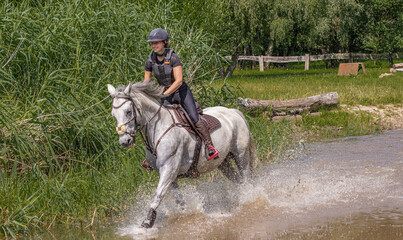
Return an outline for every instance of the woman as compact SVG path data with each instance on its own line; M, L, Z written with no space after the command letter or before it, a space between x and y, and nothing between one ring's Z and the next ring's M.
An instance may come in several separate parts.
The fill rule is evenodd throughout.
M164 96L161 100L163 104L180 104L187 112L195 126L197 131L204 141L208 149L208 160L214 159L218 156L219 152L218 150L214 148L207 126L205 125L204 121L200 120L196 107L193 95L187 84L183 81L182 64L177 54L173 50L169 49L169 37L167 31L160 28L158 28L151 31L148 37L148 42L150 42L153 51L150 56L146 61L145 66L145 72L144 81L151 79L152 73L157 80L159 84L165 87Z

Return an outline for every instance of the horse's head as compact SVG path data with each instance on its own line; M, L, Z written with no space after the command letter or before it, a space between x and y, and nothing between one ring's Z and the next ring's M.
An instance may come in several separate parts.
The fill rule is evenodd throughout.
M160 98L165 88L161 86L154 87L152 80L148 80L129 85L127 86L120 86L115 89L112 85L108 84L108 91L113 99L112 108L112 116L117 120L117 127L116 129L119 135L119 141L122 146L127 147L131 147L135 145L135 139L136 133L141 127L140 125L147 124L159 111L161 105Z
M116 129L119 135L119 143L124 147L133 147L135 144L135 140L136 132L138 127L137 121L137 117L139 113L138 106L136 106L136 102L130 96L132 85L130 84L127 86L120 86L115 89L112 85L108 84L107 86L110 94L113 99L112 106L112 111L111 113L117 122L117 125Z

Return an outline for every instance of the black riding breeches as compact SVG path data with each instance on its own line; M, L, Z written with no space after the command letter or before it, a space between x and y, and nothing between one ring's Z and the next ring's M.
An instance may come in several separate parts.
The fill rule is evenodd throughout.
M192 93L190 89L187 84L184 81L183 83L179 89L169 96L161 99L163 105L164 104L180 104L186 111L190 117L193 123L195 123L199 121L199 114L198 114L194 98Z

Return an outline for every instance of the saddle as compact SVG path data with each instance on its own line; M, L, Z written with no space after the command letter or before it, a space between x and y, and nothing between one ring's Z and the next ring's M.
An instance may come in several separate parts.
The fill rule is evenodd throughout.
M184 128L190 133L196 136L196 145L193 160L190 168L187 173L177 176L180 178L196 178L200 176L200 174L197 169L200 153L202 145L202 139L199 135L195 130L196 129L187 112L178 104L169 105L172 110L173 109L178 121L178 125L182 126ZM199 114L200 120L205 122L207 126L210 133L217 129L221 127L221 124L219 120L211 115L203 114L203 111L199 104L196 101L196 107Z
M177 104L172 104L173 108L179 124L182 126L189 132L196 135L198 133L196 133L194 125L186 111L179 105ZM222 126L221 125L220 121L216 118L210 115L204 114L202 109L198 103L196 101L196 107L199 114L200 120L204 121L208 128L210 133Z

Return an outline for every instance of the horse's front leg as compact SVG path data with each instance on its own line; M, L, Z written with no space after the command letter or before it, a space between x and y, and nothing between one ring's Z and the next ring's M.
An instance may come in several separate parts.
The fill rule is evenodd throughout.
M177 176L177 171L175 171L176 168L172 166L172 162L168 160L159 170L160 177L159 181L158 186L152 199L152 200L149 212L146 219L143 222L141 226L145 228L151 228L154 224L156 217L156 210L160 204L166 192L171 185L175 180Z

